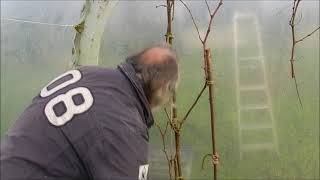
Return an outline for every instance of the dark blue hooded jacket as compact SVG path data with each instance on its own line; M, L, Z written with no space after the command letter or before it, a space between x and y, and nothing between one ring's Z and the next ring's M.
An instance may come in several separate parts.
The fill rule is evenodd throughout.
M82 67L65 74L49 83L33 101L9 130L1 142L1 180L31 180L35 179L50 180L90 179L97 180L146 180L148 169L148 130L153 124L152 114L140 80L137 76L131 64L123 63L116 69L110 69L98 67Z

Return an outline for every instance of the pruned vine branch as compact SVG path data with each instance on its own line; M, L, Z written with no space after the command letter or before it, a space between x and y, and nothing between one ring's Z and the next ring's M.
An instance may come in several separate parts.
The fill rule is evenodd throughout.
M169 114L166 108L164 108L164 111L169 122L170 121L171 121L170 115Z
M211 31L211 27L215 16L222 5L223 4L223 0L219 0L219 2L217 6L211 11L208 3L207 0L205 0L206 5L208 9L208 12L210 16L210 18L205 36L202 38L197 24L190 9L187 5L183 0L179 0L184 6L187 10L191 18L195 28L198 34L199 40L200 40L202 44L203 56L204 66L205 80L205 84L202 90L194 102L181 122L183 123L197 103L203 92L206 88L208 85L209 89L209 99L210 113L211 131L212 149L212 153L205 155L204 160L207 156L212 155L213 168L214 176L214 180L217 180L217 166L219 162L219 157L216 151L215 130L215 120L214 97L214 89L213 85L214 85L212 69L211 66L212 66L212 62L211 52L210 48L207 48L207 42L209 35Z
M180 1L184 6L187 10L193 22L194 26L195 27L198 34L199 41L200 40L203 44L203 41L201 37L199 29L194 17L193 16L193 15L190 9L186 4L184 1L180 0Z
M168 162L169 168L170 180L172 177L172 165L174 172L174 180L182 180L185 178L182 176L181 153L181 141L180 134L183 124L186 120L198 102L206 88L209 87L209 100L211 120L212 148L212 154L214 154L213 158L212 158L214 166L214 179L217 180L217 172L218 156L215 149L214 122L215 121L213 97L213 78L211 66L211 55L210 50L206 46L208 38L214 18L222 4L222 0L220 0L218 6L211 11L209 5L209 3L205 0L208 10L210 17L206 33L203 39L200 34L199 28L195 20L190 9L184 1L180 0L180 1L188 11L198 34L199 40L201 41L204 55L203 58L204 58L205 82L203 87L190 107L185 114L182 119L177 118L176 91L172 97L171 109L170 116L166 109L164 109L168 120L164 131L156 124L160 132L163 144L163 150L166 156ZM167 13L167 30L165 36L166 42L172 46L173 42L172 26L172 22L174 18L175 0L166 0L166 4L162 7L166 7ZM174 133L175 141L175 154L173 158L169 156L166 150L165 137L167 131L168 125Z
M207 86L206 82L203 87L193 103L192 103L191 107L190 107L185 115L182 119L180 123L181 124L183 124L186 120L191 112L198 102Z
M220 0L217 7L214 10L212 14L208 3L207 0L205 0L207 8L208 8L208 13L209 11L210 18L208 26L204 39L202 38L200 33L199 28L192 13L190 9L187 5L183 0L179 0L187 10L193 22L194 26L195 27L198 34L199 39L203 45L205 45L211 30L212 23L215 16L219 9L222 5L223 4L223 0Z
M172 165L172 159L173 159L171 155L169 155L169 154L166 147L166 137L169 124L168 120L167 122L164 130L162 130L159 124L157 123L159 122L155 122L155 124L159 131L161 136L162 141L162 145L163 149L162 150L165 155L168 165L169 171L168 169L169 175L170 180L172 180L172 175L171 171Z
M168 120L166 128L170 125L170 129L174 132L175 140L175 153L174 157L170 156L170 159L168 153L164 151L168 164L170 180L171 180L173 175L172 170L174 173L174 179L176 180L180 179L183 180L182 173L181 161L180 146L181 148L180 141L180 128L178 121L177 115L176 98L176 93L175 91L172 97L171 109L170 116L166 109L164 109ZM167 28L166 32L165 37L166 42L171 46L173 45L173 41L172 24L174 18L175 0L166 0L166 5L163 5L163 7L166 7L167 21ZM163 132L160 127L159 129L163 144L164 149L165 149L165 135L164 137Z
M211 13L210 7L207 0L205 0L205 1L207 8L208 11L210 15Z
M294 80L296 90L299 102L302 108L302 102L301 97L299 92L299 88L297 82L294 65L295 57L295 55L296 45L312 35L320 29L320 26L318 27L310 33L297 40L295 28L297 24L301 21L302 18L301 17L298 23L296 21L296 17L299 6L302 0L294 0L293 3L291 18L290 19L289 24L291 28L292 41L291 54L290 58L291 72L291 76Z
M320 29L320 26L314 30L310 33L304 37L296 41L296 43L298 43L304 40L312 35Z
M302 106L302 102L301 99L297 82L295 75L294 64L294 58L296 42L295 27L295 22L296 14L299 4L302 1L300 0L294 0L292 11L292 15L289 23L291 27L292 37L292 43L291 56L290 60L291 66L291 76L294 80L297 94L301 107Z
M207 30L205 37L203 41L204 46L205 45L208 38L209 34L211 30L212 23L215 16L222 5L223 4L222 1L224 0L220 0L217 7L215 8L212 14L210 12L210 19Z

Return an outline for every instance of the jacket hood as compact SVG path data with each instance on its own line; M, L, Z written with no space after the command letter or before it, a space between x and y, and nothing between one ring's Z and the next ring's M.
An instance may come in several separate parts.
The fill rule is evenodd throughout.
M145 122L148 128L149 128L154 124L154 120L150 106L150 105L145 94L143 89L141 80L137 77L134 67L129 63L125 62L118 65L118 68L128 79L129 80L136 91L138 95L138 97L143 107L144 111L145 118Z

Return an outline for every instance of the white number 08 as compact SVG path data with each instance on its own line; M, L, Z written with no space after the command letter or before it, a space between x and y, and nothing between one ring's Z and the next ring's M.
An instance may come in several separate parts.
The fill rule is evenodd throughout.
M72 89L65 93L57 96L52 99L46 104L44 112L48 119L50 123L56 126L61 126L63 125L72 119L75 114L79 114L84 112L86 111L92 106L93 102L93 98L91 93L89 89L85 87L78 87L73 89ZM51 95L57 91L63 88L80 80L81 78L81 73L77 70L72 70L63 74L56 78L43 88L40 94L41 97L46 97ZM66 108L66 112L60 116L57 116L53 108L56 104L63 102L64 103ZM48 86L59 79L68 75L72 75L72 78L69 80L64 82L50 90L47 89ZM76 105L73 100L72 97L79 94L83 97L83 103L79 105Z

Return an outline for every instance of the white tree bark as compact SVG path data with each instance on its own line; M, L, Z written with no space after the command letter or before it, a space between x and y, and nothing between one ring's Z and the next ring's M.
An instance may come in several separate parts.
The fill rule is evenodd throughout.
M82 16L81 20L79 24L75 26L76 31L77 31L74 39L73 58L73 67L84 65L99 65L99 56L101 40L109 15L111 14L114 7L118 1L112 0L101 0L97 1L87 0L82 11Z

